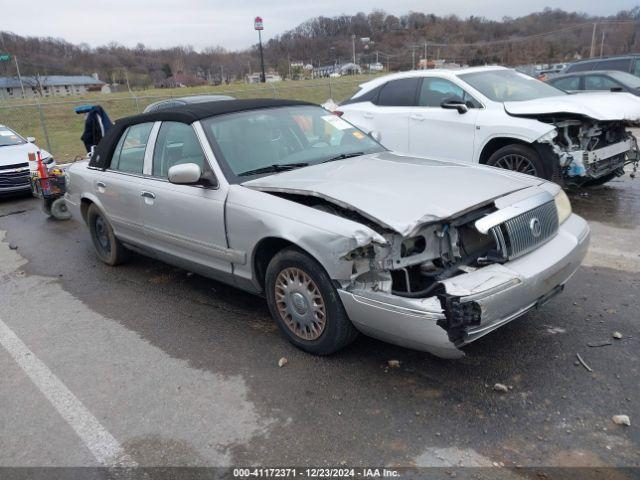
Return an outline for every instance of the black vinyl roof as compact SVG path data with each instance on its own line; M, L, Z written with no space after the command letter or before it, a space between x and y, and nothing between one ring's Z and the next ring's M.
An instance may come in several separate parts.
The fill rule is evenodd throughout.
M304 105L314 105L310 103L292 100L268 99L241 99L239 100L223 100L198 103L194 103L173 107L120 119L118 122L125 122L129 125L139 123L161 121L174 121L189 124L199 120L219 115L257 109Z
M122 118L117 120L97 146L89 164L93 167L105 169L107 168L116 145L121 135L129 126L142 123L161 121L171 121L189 124L203 119L226 114L259 109L295 106L317 106L313 103L291 100L269 99L241 99L239 100L228 100L189 104Z

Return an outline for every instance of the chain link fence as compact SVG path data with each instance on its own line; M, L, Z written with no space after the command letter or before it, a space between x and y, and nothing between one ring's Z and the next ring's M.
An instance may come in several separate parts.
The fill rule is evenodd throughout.
M223 94L238 98L277 98L302 100L320 104L331 98L337 103L349 97L358 89L358 85L373 78L365 75L351 77L329 78L249 85L230 85L206 88L202 87L195 88L173 89L165 94L162 90L155 89L148 93L138 92L103 94L92 94L76 99L66 99L59 97L8 101L0 104L0 122L16 131L25 137L32 136L36 138L39 146L52 153L59 163L66 163L86 154L80 138L84 128L84 116L76 114L74 110L77 106L88 104L99 104L105 109L112 120L142 112L147 105L160 100L203 94Z

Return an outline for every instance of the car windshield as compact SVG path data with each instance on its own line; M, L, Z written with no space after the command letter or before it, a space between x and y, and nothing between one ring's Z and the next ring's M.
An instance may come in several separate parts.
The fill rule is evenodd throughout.
M640 89L640 78L633 75L629 73L613 71L608 73L609 76L615 80L629 88L634 89Z
M312 106L298 106L255 110L213 117L202 122L210 142L222 157L221 164L227 175L239 177L247 177L303 167L329 161L338 161L355 156L383 151L383 147L348 122L320 107Z
M523 101L555 96L566 95L567 93L527 75L511 70L492 70L490 71L462 74L458 76L488 98L497 102Z
M6 146L17 145L25 143L25 140L13 131L6 127L0 125L0 147Z

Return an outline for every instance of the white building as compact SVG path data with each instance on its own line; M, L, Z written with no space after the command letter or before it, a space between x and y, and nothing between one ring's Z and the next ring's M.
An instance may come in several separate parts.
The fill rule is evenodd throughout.
M276 73L271 73L267 72L265 75L265 83L271 83L278 82L282 81L282 77ZM247 83L260 83L261 73L254 73L246 76Z
M22 76L22 86L19 77L0 77L0 99L25 98L32 98L40 95L44 97L55 96L63 96L83 94L89 92L95 92L110 93L110 87L98 79L96 73L92 76L85 75L77 76L61 76L57 75L49 76Z

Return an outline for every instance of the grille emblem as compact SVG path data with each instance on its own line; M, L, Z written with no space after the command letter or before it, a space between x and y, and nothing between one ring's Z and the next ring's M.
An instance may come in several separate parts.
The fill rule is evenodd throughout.
M542 231L540 221L535 217L530 220L529 227L533 236L536 237L536 238L540 236Z

